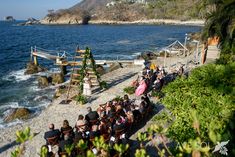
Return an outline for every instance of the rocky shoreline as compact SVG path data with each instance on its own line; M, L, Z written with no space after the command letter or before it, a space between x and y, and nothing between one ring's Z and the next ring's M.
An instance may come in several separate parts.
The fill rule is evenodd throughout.
M138 66L135 67L130 67L120 68L106 74L102 75L102 79L108 83L110 87L106 90L101 92L99 91L94 93L89 99L89 103L82 106L73 101L69 104L64 105L60 104L62 100L66 99L67 94L63 94L57 98L53 100L51 104L37 116L27 120L20 124L5 128L0 128L0 157L10 156L11 152L18 146L15 142L16 138L15 134L17 130L21 130L28 126L31 128L32 132L36 134L34 138L26 143L26 148L24 156L27 157L38 156L38 154L42 145L46 143L43 137L48 128L47 128L49 123L55 123L56 128L60 128L64 119L68 120L73 127L79 114L86 114L86 107L90 106L94 109L97 109L98 105L106 102L118 96L124 96L123 89L131 83L136 78L138 73L142 68ZM70 95L75 95L75 90L74 89Z
M150 19L152 20L147 20L129 21L119 21L101 20L91 20L90 19L89 24L106 25L181 25L198 26L204 26L205 21L196 19L197 20L190 20L184 21L180 20L168 19ZM79 20L67 18L65 19L58 20L54 21L50 21L49 19L44 19L40 20L40 24L47 25L80 25L82 24L82 20Z

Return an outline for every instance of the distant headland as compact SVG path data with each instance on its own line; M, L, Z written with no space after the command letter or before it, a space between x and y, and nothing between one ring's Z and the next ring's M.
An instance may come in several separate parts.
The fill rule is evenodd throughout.
M16 20L12 17L14 16L6 16L5 18L4 16L4 21L6 21L11 22Z
M187 4L179 0L175 0L173 4L172 1L168 0L164 1L164 3L160 3L156 1L146 0L121 0L117 1L113 0L82 0L82 1L68 9L52 10L48 10L48 14L39 22L42 24L49 24L53 25L66 24L162 24L185 25L204 25L204 20L203 18L207 10L203 7L199 8L196 6L201 6L202 1L193 2L193 0L188 0Z

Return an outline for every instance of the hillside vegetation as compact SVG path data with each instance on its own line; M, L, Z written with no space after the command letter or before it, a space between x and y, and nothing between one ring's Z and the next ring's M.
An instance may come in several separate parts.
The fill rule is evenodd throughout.
M173 19L182 20L199 19L203 19L207 11L211 10L209 8L205 9L205 5L206 1L202 0L84 0L79 3L68 9L59 10L54 12L50 12L44 19L50 22L61 20L68 20L69 18L69 23L77 23L83 20L84 16L86 19L89 15L89 19L96 20L124 21L132 21L154 19Z

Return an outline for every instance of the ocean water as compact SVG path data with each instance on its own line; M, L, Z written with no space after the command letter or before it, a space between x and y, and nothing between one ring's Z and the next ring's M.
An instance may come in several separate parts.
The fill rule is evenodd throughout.
M20 21L13 23L0 21L0 128L12 125L10 124L4 124L2 118L8 113L11 108L20 107L26 107L32 109L38 113L46 107L51 101L53 94L54 88L50 87L45 89L41 89L37 87L37 76L41 74L31 75L24 75L25 68L27 63L30 59L30 50L31 46L35 46L51 50L65 51L73 54L77 44L81 48L90 47L96 59L132 59L142 52L155 50L168 45L177 40L183 43L184 41L185 33L196 32L201 30L201 27L193 26L179 26L161 25L157 26L153 25L71 25L49 26L45 25L25 26L19 26L15 25ZM57 71L57 67L54 66L52 61L44 60L39 60L39 63L43 66L49 69L50 72ZM19 123L21 121L16 121L11 124Z

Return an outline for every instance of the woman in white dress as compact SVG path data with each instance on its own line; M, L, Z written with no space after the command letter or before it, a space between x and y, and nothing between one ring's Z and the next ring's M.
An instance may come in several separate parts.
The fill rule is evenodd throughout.
M92 93L91 88L91 82L89 76L89 74L85 74L87 75L85 76L83 82L84 80L83 87L83 95L90 96L91 96Z

